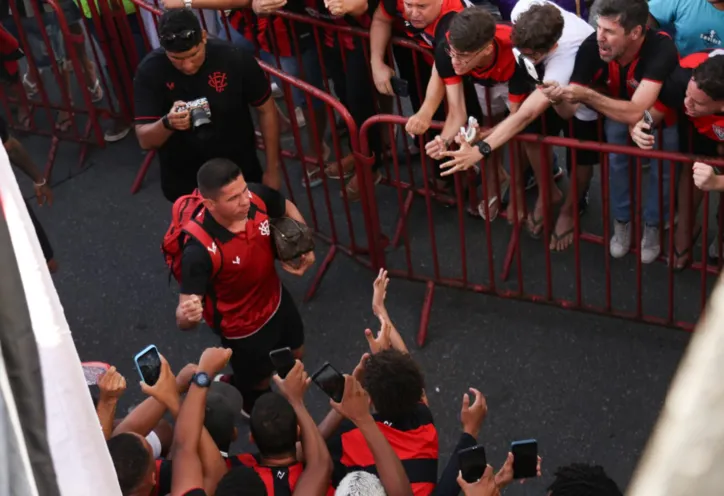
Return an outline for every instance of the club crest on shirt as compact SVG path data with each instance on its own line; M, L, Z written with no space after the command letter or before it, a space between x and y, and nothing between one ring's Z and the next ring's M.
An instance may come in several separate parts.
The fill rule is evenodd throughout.
M716 136L717 136L719 140L724 141L724 127L716 125L712 125L712 129Z
M269 219L265 220L259 224L259 230L261 235L264 236L270 236L270 230Z

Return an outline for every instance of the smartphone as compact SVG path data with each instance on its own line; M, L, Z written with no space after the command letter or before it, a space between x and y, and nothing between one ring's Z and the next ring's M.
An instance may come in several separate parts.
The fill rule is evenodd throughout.
M535 439L516 441L511 444L511 451L514 456L514 462L513 467L514 475L514 479L518 479L533 478L537 476L537 468L538 446Z
M143 381L150 386L154 386L157 382L160 376L161 370L161 358L157 348L155 345L150 345L134 356L134 360L138 371Z
M645 110L643 115L643 119L644 123L648 124L649 128L649 129L643 131L649 134L653 134L654 131L653 118L648 110Z
M469 483L474 483L481 479L486 469L487 463L485 451L483 445L479 445L461 450L457 453L460 471L464 480Z
M392 76L390 79L390 83L395 94L401 97L409 97L409 92L408 81L405 80L396 76Z
M269 353L270 359L276 371L281 378L285 378L295 365L296 361L289 347L274 350Z
M92 386L97 385L99 379L103 374L109 370L110 366L109 364L101 362L82 362L82 367L87 386Z
M319 370L312 375L312 381L333 400L339 403L343 397L345 382L344 376L338 371L327 361Z

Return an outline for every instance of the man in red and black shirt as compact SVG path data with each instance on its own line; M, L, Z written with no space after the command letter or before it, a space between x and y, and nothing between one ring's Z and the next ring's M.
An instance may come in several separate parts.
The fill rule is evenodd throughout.
M633 125L641 119L643 112L655 103L664 80L678 64L678 53L674 41L665 33L647 28L649 10L646 0L602 0L600 4L597 33L589 37L579 48L570 85L564 88L549 88L546 96L557 102L556 109L560 111L563 106L574 107L580 102L607 116L605 127L606 138L609 143L626 145L628 141L628 126ZM624 257L630 249L632 238L629 156L612 153L609 157L610 202L614 221L614 234L610 241L610 254L616 258ZM641 243L641 260L645 263L653 262L661 252L659 230L661 219L667 223L669 211L669 163L660 161L651 168L647 198L643 201L643 235ZM675 126L664 130L663 149L677 150L677 134ZM663 192L661 211L659 195L660 186Z
M270 219L287 216L304 223L303 218L296 207L275 190L258 184L247 184L238 167L227 159L213 159L202 166L198 174L198 187L206 206L195 220L214 241L207 247L193 238L189 239L183 250L181 291L176 316L180 329L194 328L202 319L220 336L224 347L231 348L234 352L231 362L234 384L244 396L244 409L248 416L256 399L269 389L269 379L273 370L268 354L275 349L288 347L300 358L303 352L304 334L302 320L290 294L282 285L277 273L271 237ZM297 269L285 264L285 271L301 276L314 261L314 253L310 252L302 257L302 265ZM211 256L220 257L220 265L214 264ZM221 267L214 273L214 266Z
M470 7L454 16L444 40L436 45L435 52L435 65L431 78L441 79L444 84L448 107L444 128L437 137L426 145L426 152L433 158L439 159L453 141L460 128L465 125L469 115L475 117L482 126L485 122L485 116L494 121L486 123L492 125L500 120L508 109L509 82L518 69L511 40L512 26L504 24L497 24L492 14L480 7ZM496 153L491 158L492 167L485 167L486 176L488 209L484 209L483 202L477 207L481 217L494 219L500 206L498 195L498 182L501 186L507 182L507 174L502 165L502 154ZM428 109L439 107L441 101L430 95L425 101L418 116Z
M673 114L678 113L679 143L682 152L699 156L719 156L724 137L724 52L720 50L710 52L701 52L692 54L682 59L679 65L664 82L657 101L650 110L654 128ZM692 174L686 171L681 175L678 190L678 221L675 237L674 267L681 270L691 262L691 249L694 239L700 231L701 227L694 228L695 213L704 195L699 189L692 187ZM632 138L641 148L650 149L654 147L654 135L648 132L649 126L641 119L631 131ZM715 244L714 255L719 254Z
M389 349L375 354L366 362L364 384L376 412L373 416L378 427L401 461L413 490L414 496L426 496L432 494L437 483L438 437L432 414L425 401L424 390L424 380L418 366L408 354L394 349ZM375 471L374 458L359 428L349 420L344 420L335 436L327 441L334 465L331 484L336 487L347 473L359 470Z

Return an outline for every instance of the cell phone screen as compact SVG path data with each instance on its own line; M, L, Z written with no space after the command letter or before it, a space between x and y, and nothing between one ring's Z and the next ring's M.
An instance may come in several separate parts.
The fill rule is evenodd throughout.
M270 359L276 371L281 378L285 378L294 366L296 362L290 348L287 347L271 351L269 354Z
M473 483L481 479L485 471L487 464L486 456L484 448L481 444L473 447L458 451L458 460L461 473L464 480L469 483Z
M538 452L537 441L533 440L526 440L511 443L511 451L514 456L514 462L513 467L514 475L514 479L532 478L537 476L537 460Z
M160 376L161 366L161 360L159 352L155 346L151 345L138 354L135 359L139 372L144 382L150 386L154 386L157 382Z
M345 384L344 376L339 372L329 363L325 363L312 377L313 382L321 389L332 399L336 402L341 402L343 396Z
M99 379L103 374L109 370L110 365L105 363L99 362L83 362L82 365L84 375L87 385L90 386L97 385Z

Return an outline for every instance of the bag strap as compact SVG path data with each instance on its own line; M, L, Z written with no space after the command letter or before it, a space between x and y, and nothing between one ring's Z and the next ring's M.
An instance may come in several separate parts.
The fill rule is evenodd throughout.
M194 238L206 248L212 262L212 278L216 276L221 269L222 261L221 252L213 237L211 237L201 224L195 220L191 220L184 226L183 231Z

